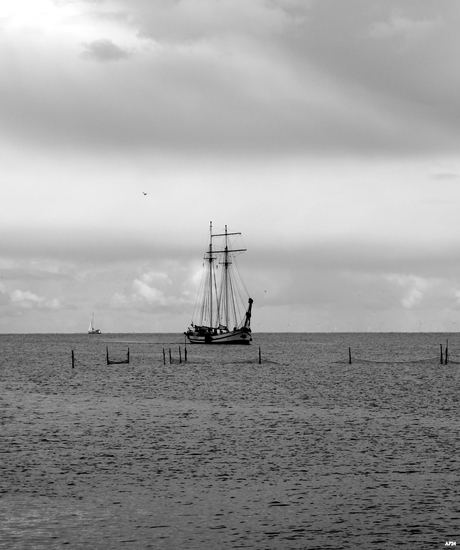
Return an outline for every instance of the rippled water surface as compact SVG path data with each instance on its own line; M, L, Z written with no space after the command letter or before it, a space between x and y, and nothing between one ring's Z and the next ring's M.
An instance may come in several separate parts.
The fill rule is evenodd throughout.
M255 334L254 345L243 348L187 346L187 363L182 335L0 335L0 413L2 426L0 444L0 547L11 549L117 549L166 548L170 549L399 548L445 548L448 541L460 543L459 456L460 335L449 335L449 363L441 364L441 344L445 354L446 334ZM112 359L123 360L130 349L130 364L106 365L106 347Z

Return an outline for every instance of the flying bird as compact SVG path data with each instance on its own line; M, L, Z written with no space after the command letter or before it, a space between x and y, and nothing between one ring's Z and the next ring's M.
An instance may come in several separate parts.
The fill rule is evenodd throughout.
M147 195L147 193L145 192L142 193L145 195Z

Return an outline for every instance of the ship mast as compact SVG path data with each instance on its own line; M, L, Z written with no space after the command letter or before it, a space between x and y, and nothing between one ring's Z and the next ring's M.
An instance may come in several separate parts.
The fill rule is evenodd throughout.
M209 281L210 303L210 326L212 329L213 323L213 288L212 290L213 282L213 277L212 260L213 262L212 253L212 220L210 223L210 233L209 256Z
M229 267L231 264L231 253L243 252L247 249L228 249L228 237L242 235L238 232L234 233L228 233L227 226L226 224L224 233L212 235L212 237L224 237L224 250L214 250L214 254L223 254L223 261L221 262L224 267L224 270L221 281L222 284L220 296L224 303L220 306L218 305L221 313L223 313L226 328L229 328L229 288L230 283L229 278ZM237 319L235 317L235 323L237 323ZM232 288L230 290L233 294Z
M228 242L227 229L227 225L225 225L225 233L224 264L224 278L225 304L224 302L225 310L225 325L228 329L229 323L228 290L228 264L229 266L228 257Z

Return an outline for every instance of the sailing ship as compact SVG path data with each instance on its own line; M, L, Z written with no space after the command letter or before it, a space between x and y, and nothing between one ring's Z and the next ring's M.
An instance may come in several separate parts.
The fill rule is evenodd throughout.
M242 290L238 285L237 274L233 268L236 263L235 257L246 250L245 248L232 248L234 242L242 233L229 233L226 225L224 233L213 234L211 221L209 244L204 257L204 272L193 315L191 325L185 334L191 344L216 344L249 345L252 340L250 324L253 300L249 297L246 312L241 296ZM220 277L218 281L218 270Z
M88 330L88 334L101 334L101 330L99 329L94 328L94 312L93 312L89 326Z

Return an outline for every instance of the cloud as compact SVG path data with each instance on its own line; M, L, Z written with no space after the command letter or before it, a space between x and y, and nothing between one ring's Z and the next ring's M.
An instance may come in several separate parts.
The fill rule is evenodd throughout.
M134 290L139 297L144 298L148 302L152 304L157 304L163 306L167 305L167 301L162 291L155 288L149 285L143 281L136 279L133 284Z
M42 303L44 302L44 298L36 295L28 291L27 291L16 290L11 293L11 300L14 302L31 302Z
M10 298L12 303L17 305L22 308L52 309L59 309L61 306L60 301L56 298L48 300L29 291L24 291L17 289L10 293Z
M434 283L420 277L394 274L391 274L386 277L388 281L404 288L405 294L401 301L402 306L407 309L412 309L418 306L420 306L426 291Z
M246 45L261 40L269 40L274 36L287 30L295 19L294 15L282 7L282 3L259 0L248 2L241 0L221 0L217 3L213 0L188 0L184 2L169 1L162 4L150 5L146 10L147 4L142 1L126 3L126 9L131 10L131 20L138 26L140 35L161 43L180 46L200 45L203 49L214 44L219 50L226 46L224 53L230 54L235 53L236 39L242 40Z
M190 310L196 296L192 296L191 290L196 283L191 283L193 275L171 259L164 259L158 262L166 265L163 271L158 269L146 271L134 279L124 292L115 292L110 299L111 306L120 309L156 312L161 311L177 312Z
M391 13L390 18L386 21L380 21L372 24L369 33L370 37L378 39L392 39L399 36L403 37L407 47L414 47L419 41L427 38L427 36L435 31L437 26L441 24L441 19L438 17L434 19L416 20L401 15L400 9Z
M97 61L103 62L123 60L131 57L132 53L121 48L108 39L100 39L91 42L83 44L85 50L82 55L85 59L93 59Z
M442 181L445 180L456 180L460 178L459 174L454 173L444 172L442 173L432 174L429 179Z
M207 151L216 154L317 154L396 155L458 149L459 80L449 52L457 50L456 18L448 2L436 17L424 2L415 16L396 2L378 3L378 7L354 0L346 3L314 2L213 1L159 2L132 1L116 3L123 17L108 19L107 3L93 4L90 9L79 2L81 14L66 24L71 31L67 36L57 33L45 36L53 48L35 38L33 58L39 60L40 72L29 71L27 44L5 37L1 46L17 52L15 65L1 64L5 80L0 107L3 131L17 139L94 149L150 147L179 151ZM413 34L422 26L431 30L415 49L401 53L394 34ZM112 66L108 61L127 61L116 69L93 71L90 64L79 66L73 53L84 43L84 57ZM80 39L87 31L105 33L105 38ZM375 40L376 29L387 29L388 40ZM23 75L27 75L28 86L23 87Z

